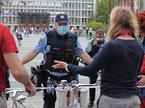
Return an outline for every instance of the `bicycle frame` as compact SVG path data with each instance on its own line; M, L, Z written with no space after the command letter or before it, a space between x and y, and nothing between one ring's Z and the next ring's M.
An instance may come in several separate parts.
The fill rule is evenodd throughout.
M25 91L26 93L26 90L22 88L7 88L6 90L6 94L11 94L10 97L12 100L12 108L19 108L19 104L20 105L24 108L25 108L27 107L23 105L24 100L25 102L26 96L22 95ZM83 87L89 88L93 88L100 87L96 84L78 84L68 83L64 81L62 81L61 84L59 84L58 83L57 88L59 88L63 89L67 87L71 89L73 88L75 94L77 92L79 88L85 88ZM37 91L50 89L54 88L52 89L57 89L54 87L37 87L36 89ZM74 97L74 98L73 102L74 100L74 105L76 104L75 99L77 97ZM76 96L76 95L77 94L73 95Z
M26 96L22 95L22 93L26 92L24 89L20 88L9 88L7 89L6 90L6 94L11 94L10 97L12 100L12 108L19 108L19 104L18 106L19 103L22 107L23 106L23 108L26 108L23 104L24 100L25 102Z

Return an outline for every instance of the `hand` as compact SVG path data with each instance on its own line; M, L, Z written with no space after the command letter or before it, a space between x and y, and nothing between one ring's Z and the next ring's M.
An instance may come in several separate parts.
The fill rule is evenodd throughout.
M54 63L57 63L51 67L55 68L53 69L67 69L68 64L66 62L55 60Z
M99 76L96 81L96 84L100 85L101 84L101 80L100 76Z
M95 39L92 44L93 46L97 46L97 39Z
M139 80L137 83L137 85L141 86L145 86L145 75L140 75L138 76Z
M36 94L36 89L33 83L31 81L29 85L25 85L25 88L28 93L28 97L33 96Z

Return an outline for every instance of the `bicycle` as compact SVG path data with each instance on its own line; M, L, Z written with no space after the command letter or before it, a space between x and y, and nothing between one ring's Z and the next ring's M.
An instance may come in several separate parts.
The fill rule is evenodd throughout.
M68 96L66 97L70 99L71 96L69 95L72 95L72 99L71 101L73 102L69 102L71 103L67 105L68 107L69 108L80 108L77 106L81 106L79 105L80 103L80 92L81 94L80 90L79 92L80 88L93 88L100 87L96 84L75 84L74 82L72 83L68 83L64 80L60 83L62 84L57 84L56 86L58 87L52 86L54 87L38 87L37 86L36 91L47 90L54 90L58 91L59 94L59 90L65 91L66 87L67 89L68 90L70 94L66 95ZM26 90L22 88L7 88L6 90L6 94L10 94L10 98L12 99L12 108L26 108L26 106L22 103L24 103L27 97L28 96L26 96L22 94L26 92ZM74 94L71 94L72 93Z
M20 104L23 108L27 108L23 105L24 100L25 102L26 96L22 95L22 93L26 92L24 89L20 88L7 88L6 90L6 94L10 94L10 96L9 96L12 100L12 108L20 108Z

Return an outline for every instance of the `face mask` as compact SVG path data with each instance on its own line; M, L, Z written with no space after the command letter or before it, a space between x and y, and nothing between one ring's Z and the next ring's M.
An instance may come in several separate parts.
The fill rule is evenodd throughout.
M58 26L56 29L56 30L58 33L58 34L63 36L64 35L68 32L68 26Z

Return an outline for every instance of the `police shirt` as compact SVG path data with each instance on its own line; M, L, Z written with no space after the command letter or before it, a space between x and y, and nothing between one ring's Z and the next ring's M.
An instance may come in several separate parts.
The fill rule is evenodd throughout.
M42 35L42 36L39 41L35 46L33 50L37 52L45 54L49 52L50 51L50 47L52 46L48 45L47 44L47 37L45 31ZM79 41L78 40L77 38L77 47L75 48L75 52L78 56L79 55L83 52L84 52L84 51Z

